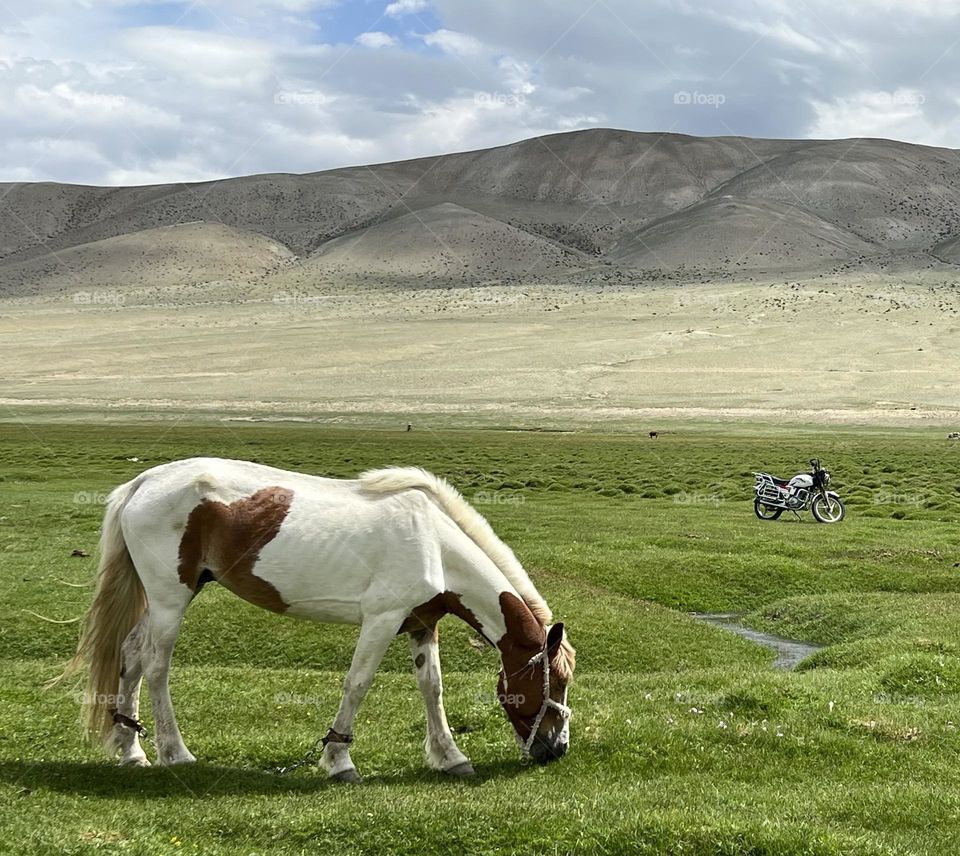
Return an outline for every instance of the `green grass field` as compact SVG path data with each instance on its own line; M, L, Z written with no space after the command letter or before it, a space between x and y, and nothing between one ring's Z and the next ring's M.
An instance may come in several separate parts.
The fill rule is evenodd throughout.
M25 425L0 424L0 542L3 594L0 605L0 853L462 853L945 854L960 853L960 443L948 443L941 432L800 432L787 438L739 433L733 428L677 430L659 438L490 431L410 432L317 429L311 426ZM298 759L331 721L357 630L304 624L262 612L209 585L188 613L174 662L172 691L187 744L201 761L191 768L120 770L80 742L74 689L41 690L76 643L76 618L89 602L95 558L71 558L74 548L94 552L103 499L111 488L153 464L200 453L244 458L309 472L348 477L369 466L416 463L451 478L515 549L578 647L571 752L545 769L522 766L508 725L493 698L497 658L472 646L467 629L448 617L440 631L449 718L479 775L470 782L448 780L422 766L423 712L403 639L393 645L358 719L353 757L365 780L359 787L333 784L311 767L278 778L270 768ZM775 524L754 519L751 498L753 469L791 476L814 454L822 457L848 507L848 520L832 528L785 517ZM688 616L691 611L741 611L756 628L825 644L794 673L773 671L769 651Z

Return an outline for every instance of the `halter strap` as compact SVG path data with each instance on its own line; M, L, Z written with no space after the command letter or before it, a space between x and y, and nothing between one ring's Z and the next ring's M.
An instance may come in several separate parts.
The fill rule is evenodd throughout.
M557 711L561 718L565 721L569 720L572 710L566 705L552 699L549 694L550 686L550 662L546 647L529 659L527 666L531 668L542 662L543 666L543 702L535 718L529 734L525 741L518 740L524 758L528 758L538 730L541 723L548 710L553 709Z

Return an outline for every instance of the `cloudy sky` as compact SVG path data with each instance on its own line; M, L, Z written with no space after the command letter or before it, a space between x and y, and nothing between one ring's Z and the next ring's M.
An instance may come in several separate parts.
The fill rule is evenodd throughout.
M879 136L960 148L960 0L726 0L392 0L166 0L0 0L0 181L50 180L111 185L196 180L269 171L302 172L490 146L540 134L597 126L694 134L787 137Z

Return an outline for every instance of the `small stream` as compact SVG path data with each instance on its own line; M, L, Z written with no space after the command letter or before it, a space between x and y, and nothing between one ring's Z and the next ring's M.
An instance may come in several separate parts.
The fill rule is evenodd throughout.
M792 670L805 658L824 646L780 637L749 628L739 623L744 614L730 613L711 614L707 613L690 613L696 619L729 630L751 641L762 645L776 652L777 656L773 663L774 668L785 670Z

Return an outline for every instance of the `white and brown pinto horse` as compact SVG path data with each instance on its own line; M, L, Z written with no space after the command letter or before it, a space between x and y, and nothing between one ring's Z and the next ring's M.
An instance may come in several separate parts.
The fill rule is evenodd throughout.
M349 781L358 779L349 751L355 717L390 641L400 632L408 633L416 675L426 708L426 763L454 775L472 775L472 767L455 742L444 713L436 624L448 612L458 616L499 651L502 662L497 692L524 754L542 763L564 755L569 743L567 689L576 657L559 623L550 627L551 612L510 549L496 536L485 519L446 481L417 468L391 468L364 473L356 480L337 480L289 472L254 463L199 457L154 467L111 492L104 517L96 592L77 651L65 674L90 666L82 716L87 733L120 754L123 765L149 764L140 742L139 691L145 675L152 703L158 764L170 765L195 761L181 738L167 686L171 657L186 608L205 583L215 581L247 601L273 611L315 621L357 624L361 629L338 712L324 741L321 763L333 778Z

